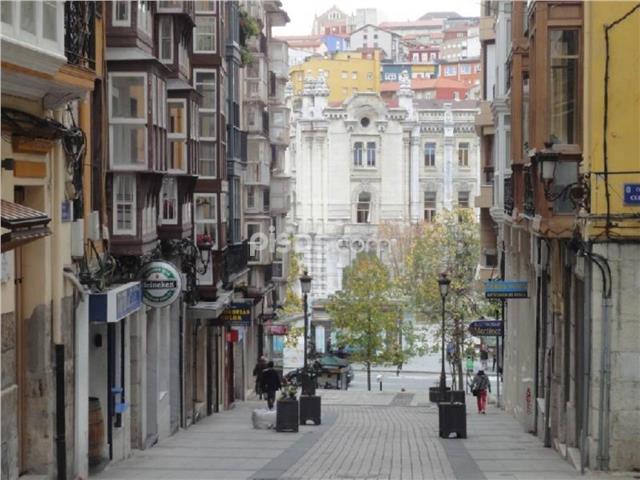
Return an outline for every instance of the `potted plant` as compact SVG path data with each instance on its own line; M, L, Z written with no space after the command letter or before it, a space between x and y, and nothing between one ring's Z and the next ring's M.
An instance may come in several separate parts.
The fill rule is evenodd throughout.
M276 431L281 432L286 431L298 432L299 412L299 407L297 397L297 387L293 385L288 385L282 388L276 407Z

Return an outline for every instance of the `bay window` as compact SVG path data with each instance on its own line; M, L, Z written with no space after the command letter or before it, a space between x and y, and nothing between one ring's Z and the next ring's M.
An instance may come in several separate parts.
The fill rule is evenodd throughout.
M131 2L128 0L123 1L117 0L112 3L112 25L119 27L129 27L131 21L130 10Z
M580 119L578 113L579 63L579 33L577 29L551 29L549 33L549 55L550 61L549 98L549 137L552 142L558 144L578 144L578 129Z
M110 100L109 104L110 142L110 163L112 168L125 169L145 169L147 160L147 114L146 110L147 98L146 74L140 73L110 73L109 78L109 92Z
M137 20L138 29L142 31L152 37L152 24L151 1L146 1L138 0L137 5L138 5Z
M197 244L206 243L211 243L214 249L218 249L217 228L217 194L194 194L195 208L195 231Z
M216 178L217 174L217 158L216 143L208 141L199 141L199 173L201 177L205 177Z
M113 232L117 235L136 235L136 180L134 175L125 175L117 174L113 176Z
M164 224L176 225L178 221L178 192L176 179L172 177L164 177L162 184L162 188L160 196L161 201L160 214L161 224L166 225Z
M173 21L171 16L164 16L160 18L159 27L159 58L164 63L173 63Z
M196 15L196 24L193 37L194 39L194 53L215 53L216 49L216 17L211 15Z
M181 99L168 100L169 118L169 123L167 135L169 141L168 158L168 171L174 171L185 172L187 167L187 144L186 101Z

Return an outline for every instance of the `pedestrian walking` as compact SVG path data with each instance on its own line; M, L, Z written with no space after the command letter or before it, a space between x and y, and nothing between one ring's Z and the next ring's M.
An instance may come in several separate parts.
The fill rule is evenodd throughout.
M263 395L262 386L262 374L263 370L267 367L267 359L262 355L258 360L255 367L254 366L253 375L255 378L255 392L262 401L262 393Z
M262 371L262 384L261 382L262 391L266 394L269 411L273 409L276 393L282 386L279 374L274 368L274 364L273 361L269 361L266 368Z
M488 392L492 391L491 390L490 380L483 370L479 370L473 380L472 385L472 394L477 397L477 401L478 413L482 414L486 414L487 391Z

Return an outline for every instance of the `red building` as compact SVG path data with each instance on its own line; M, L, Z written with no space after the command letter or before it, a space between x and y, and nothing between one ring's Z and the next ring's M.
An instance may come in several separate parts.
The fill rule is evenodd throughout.
M435 79L411 79L411 87L414 93L416 99L460 100L465 100L469 87L466 83L455 80L443 78L437 78ZM382 98L388 101L395 98L399 87L399 82L386 82L381 84L381 94Z
M444 79L461 81L470 86L479 84L480 78L481 64L479 58L474 58L470 59L467 59L451 61L440 61L438 76Z

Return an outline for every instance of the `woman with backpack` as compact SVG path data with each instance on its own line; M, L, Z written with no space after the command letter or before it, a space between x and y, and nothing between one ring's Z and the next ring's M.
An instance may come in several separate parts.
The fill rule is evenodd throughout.
M491 392L491 387L489 378L484 372L484 370L479 370L473 380L472 385L472 394L477 397L477 401L478 413L482 414L486 414L487 392Z

